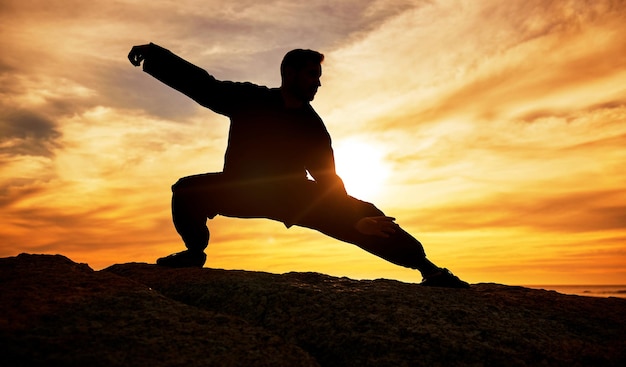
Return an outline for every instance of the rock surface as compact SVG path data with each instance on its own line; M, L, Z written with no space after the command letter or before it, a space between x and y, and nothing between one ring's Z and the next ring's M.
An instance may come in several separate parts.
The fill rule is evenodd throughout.
M140 263L119 264L97 272L59 255L23 255L0 259L0 366L433 366L626 366L626 299L567 296L554 292L492 284L477 284L466 290L437 289L389 280L359 281L313 273L276 274L208 269L168 269Z

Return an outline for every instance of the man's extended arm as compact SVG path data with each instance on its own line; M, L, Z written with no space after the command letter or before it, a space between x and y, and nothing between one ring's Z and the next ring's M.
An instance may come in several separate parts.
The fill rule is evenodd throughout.
M166 49L155 44L151 43L132 47L128 57L131 63L136 66L140 66L142 62L144 71L162 82L188 96L201 105L221 114L230 115L245 94L253 93L261 87L248 83L239 83L217 80L203 69L185 60Z
M168 50L152 43L144 45L134 46L131 50L128 57L131 63L136 66L140 66L143 60L143 70L157 79L202 104L203 95L206 93L206 86L215 82L215 79L204 70L190 63L174 54Z

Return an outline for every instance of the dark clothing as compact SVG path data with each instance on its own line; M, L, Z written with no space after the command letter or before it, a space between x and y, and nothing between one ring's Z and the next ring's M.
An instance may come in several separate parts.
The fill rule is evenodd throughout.
M190 97L200 104L228 117L231 121L228 142L220 185L227 181L229 185L246 188L249 196L254 196L257 200L248 201L245 211L248 216L270 217L282 221L288 226L296 224L307 209L306 201L325 199L335 203L331 216L333 220L350 226L363 217L354 206L352 199L348 197L342 181L336 174L330 137L321 119L309 104L297 109L285 108L279 89L271 89L249 83L219 81L202 69L154 44L151 56L144 63L144 71L168 85ZM307 170L315 180L313 185L307 178ZM315 190L315 199L311 198L309 190ZM237 196L230 199L238 201Z
M208 244L209 232L206 226L206 220L218 214L226 216L242 218L266 218L278 220L286 209L272 201L272 195L264 196L255 185L250 187L245 184L234 184L221 173L209 173L182 178L173 186L172 210L175 227L188 248L192 250L203 250ZM426 260L422 246L417 240L400 228L389 238L361 234L352 226L331 219L336 216L332 211L338 206L330 200L324 200L315 183L309 182L306 186L302 186L302 192L293 198L305 200L300 209L301 215L295 224L317 230L332 237L358 246L367 251L398 265L421 270L432 265ZM371 204L349 197L363 217L384 215L381 211ZM290 203L289 208L296 207L295 203Z
M202 251L208 244L209 233L206 227L206 219L218 215L245 218L267 218L281 221L288 227L294 224L314 229L340 240L355 244L383 258L400 265L417 268L426 260L421 244L401 229L389 238L363 235L354 228L354 224L363 217L385 215L373 205L356 199L347 194L342 181L336 174L330 137L321 119L308 103L303 108L290 109L285 106L279 89L271 89L249 83L219 81L202 69L153 44L151 53L144 63L144 71L214 111L229 117L231 122L223 172L204 174L182 178L173 187L172 207L174 223L188 248ZM307 179L307 171L314 180Z

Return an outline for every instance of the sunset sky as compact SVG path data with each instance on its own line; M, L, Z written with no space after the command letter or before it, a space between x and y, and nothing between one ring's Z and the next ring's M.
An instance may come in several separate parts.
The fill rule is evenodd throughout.
M97 270L121 262L153 262L158 257L184 249L170 219L170 186L181 176L222 170L229 120L202 107L131 65L126 57L132 45L154 42L203 68L220 80L247 81L276 88L280 84L279 64L286 51L295 48L312 48L325 54L322 85L313 105L332 134L338 169L351 195L372 202L422 242L430 259L468 281L513 284L626 284L626 1L469 0L233 1L206 0L94 1L1 0L0 11L0 258L24 253L60 253ZM361 250L304 228L287 229L279 222L218 217L208 223L212 233L206 267L280 272L311 271L360 279L387 278L419 283L420 273L392 265Z

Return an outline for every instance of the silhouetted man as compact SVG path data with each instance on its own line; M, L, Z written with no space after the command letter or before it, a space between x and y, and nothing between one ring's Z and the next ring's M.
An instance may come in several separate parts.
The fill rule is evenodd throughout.
M208 245L209 231L206 225L207 219L219 215L243 218L268 218L282 222L288 227L295 225L312 228L332 237L355 245L395 264L419 270L424 278L422 285L461 288L470 286L444 268L439 268L427 259L421 244L372 204L353 198L347 194L342 181L336 174L331 139L322 121L310 104L320 86L321 66L324 56L316 51L299 49L288 52L281 63L281 88L269 88L252 84L217 80L204 70L186 61L160 46L151 43L133 47L127 58L137 67L143 62L143 70L167 85L185 94L203 106L230 118L230 128L223 172L203 174L181 178L172 188L172 212L174 225L188 249L159 259L156 264L169 267L202 267L207 259L204 250ZM307 179L307 171L313 179Z

